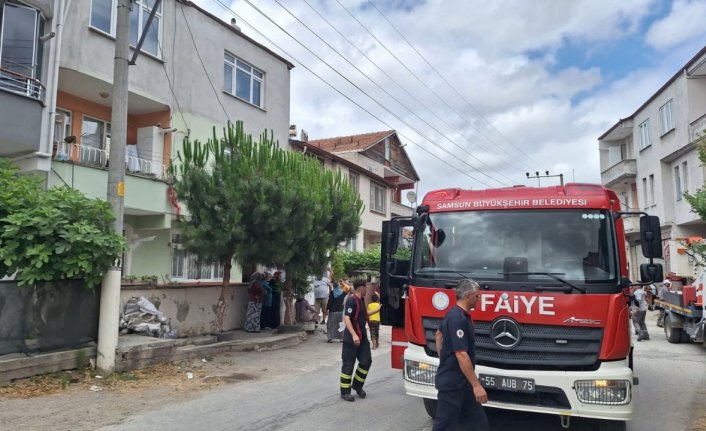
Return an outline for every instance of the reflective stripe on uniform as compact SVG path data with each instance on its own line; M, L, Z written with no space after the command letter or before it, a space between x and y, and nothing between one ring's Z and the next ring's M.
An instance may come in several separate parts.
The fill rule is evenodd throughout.
M368 374L368 370L366 370L360 367L358 367L357 370L357 372L361 372L359 373L366 375Z

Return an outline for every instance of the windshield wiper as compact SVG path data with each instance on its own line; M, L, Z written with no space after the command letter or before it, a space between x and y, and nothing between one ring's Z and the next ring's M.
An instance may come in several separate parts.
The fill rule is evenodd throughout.
M557 274L562 275L565 273L534 272L505 272L499 274L504 275L542 275L547 276L553 279L558 281L564 285L576 290L584 294L587 293L587 288L578 286L559 277L557 277ZM559 289L554 289L550 286L536 286L535 289L537 291L550 291L557 290ZM562 287L561 291L566 291L566 289Z

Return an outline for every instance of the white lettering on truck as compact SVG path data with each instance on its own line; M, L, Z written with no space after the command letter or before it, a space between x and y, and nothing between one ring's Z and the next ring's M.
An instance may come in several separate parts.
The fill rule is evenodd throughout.
M529 315L536 314L550 316L556 315L554 308L554 298L543 296L525 296L519 295L507 296L504 300L502 296L496 296L492 294L482 294L480 300L480 311L490 311L497 313L504 311L510 314L525 314Z

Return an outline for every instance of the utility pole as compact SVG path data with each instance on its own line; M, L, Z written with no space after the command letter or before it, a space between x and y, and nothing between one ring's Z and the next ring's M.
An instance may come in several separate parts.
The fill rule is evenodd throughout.
M560 179L560 185L563 186L564 184L563 174L551 175L550 176L549 170L545 171L545 175L539 175L541 174L537 171L534 176L530 176L530 172L526 172L526 176L528 179L535 178L538 180L538 186L541 186L540 178L544 178L559 177Z
M107 193L107 199L116 217L113 226L116 234L123 236L123 214L125 187L125 170L127 127L129 46L129 35L131 0L118 0L113 83L113 95L111 121L111 142L109 152L109 163ZM115 367L115 354L118 338L120 305L121 273L122 262L119 258L106 274L102 282L97 353L97 371L103 375L111 374Z

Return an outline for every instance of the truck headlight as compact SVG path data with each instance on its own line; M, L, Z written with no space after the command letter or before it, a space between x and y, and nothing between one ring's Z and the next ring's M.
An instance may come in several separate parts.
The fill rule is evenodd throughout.
M437 369L437 366L417 361L405 360L404 376L406 380L414 383L433 386L435 383L435 377Z
M627 380L603 380L583 380L575 381L574 386L578 398L582 403L591 404L618 405L628 404L631 400L631 382Z

